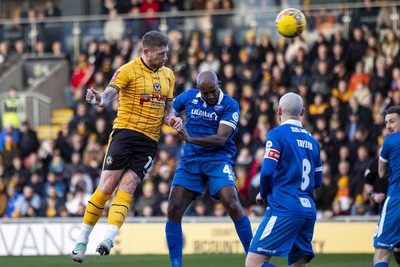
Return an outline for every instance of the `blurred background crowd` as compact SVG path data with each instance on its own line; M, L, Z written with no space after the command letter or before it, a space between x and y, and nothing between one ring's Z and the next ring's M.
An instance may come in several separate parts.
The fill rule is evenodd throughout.
M307 20L307 29L300 37L288 39L249 28L243 30L241 35L232 28L231 16L198 16L194 30L187 34L179 30L184 21L179 17L169 17L167 34L171 39L167 65L174 71L176 78L175 95L194 87L197 74L207 69L217 73L224 91L239 102L241 115L235 140L237 152L235 171L240 198L247 213L251 216L263 216L264 208L255 204L255 197L259 189L259 178L267 132L277 125L276 109L279 97L290 90L303 96L306 111L302 119L304 127L320 141L323 164L323 186L315 191L315 199L320 218L347 215L377 215L380 207L373 202L363 188L366 170L375 162L386 134L383 112L389 105L400 105L400 81L399 34L390 15L400 7L376 6L377 1L360 1L361 7L351 11L351 22L347 37L344 31L345 10L304 10ZM179 0L103 0L102 13L109 16L102 26L103 34L83 44L78 56L74 58L61 40L53 40L38 26L37 42L32 45L29 39L30 24L13 24L14 37L0 41L0 71L9 68L25 53L62 55L70 62L70 82L65 92L69 107L74 110L74 117L64 126L55 139L39 140L29 121L19 121L16 109L18 102L17 92L23 88L8 87L7 109L2 115L2 129L0 135L0 216L12 218L39 216L51 217L82 216L87 201L99 181L102 162L118 104L118 98L107 108L94 107L84 101L86 89L92 86L102 92L117 68L141 55L141 36L148 30L159 29L160 19L155 16L158 12L174 12L203 9L205 15L220 10L231 10L248 5L287 7L287 1ZM155 162L135 194L129 216L165 216L169 191L175 168L181 156L182 142L173 130L164 125ZM42 10L30 5L27 9L14 10L13 18L40 20L47 17L62 17L63 9L54 1L47 1ZM189 216L227 216L220 203L204 194L186 211ZM146 20L124 19L119 14L139 14L148 14Z

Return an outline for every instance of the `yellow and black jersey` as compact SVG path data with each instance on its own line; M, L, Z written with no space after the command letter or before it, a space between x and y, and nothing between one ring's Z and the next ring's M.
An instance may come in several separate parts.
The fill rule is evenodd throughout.
M158 141L166 104L166 101L172 101L175 80L174 75L172 70L166 67L162 67L154 71L147 66L140 57L124 65L117 70L108 85L115 88L119 91L119 106L117 116L113 124L113 129L130 129L142 133L156 141Z

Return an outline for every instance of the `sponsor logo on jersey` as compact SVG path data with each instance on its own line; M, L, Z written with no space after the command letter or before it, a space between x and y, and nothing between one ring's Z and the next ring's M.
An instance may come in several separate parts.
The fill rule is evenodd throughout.
M394 244L387 244L379 242L377 242L377 245L380 246L385 247L389 247L393 245Z
M141 94L140 97L140 105L142 105L146 102L150 102L151 100L151 95L149 94Z
M157 83L155 83L154 82L153 87L156 92L160 92L161 90L161 84Z
M223 109L223 105L215 105L214 108L215 111L219 111Z
M312 207L310 202L307 198L303 198L301 197L299 198L302 206L306 208L310 208Z
M265 249L261 247L257 247L257 251L262 252L271 253L272 254L276 254L276 250L273 250Z
M156 101L160 102L164 102L166 101L166 97L165 95L153 94L152 97L152 101L156 100Z
M164 107L167 98L166 95L155 94L149 95L151 94L141 94L140 97L140 105L142 105L147 102L151 102L153 107Z
M218 119L218 115L214 112L209 112L204 110L198 109L192 109L191 111L191 115L193 116L205 118L209 120L213 120L217 121Z
M152 97L152 107L158 108L162 108L165 107L165 103L167 98L166 95L153 94Z

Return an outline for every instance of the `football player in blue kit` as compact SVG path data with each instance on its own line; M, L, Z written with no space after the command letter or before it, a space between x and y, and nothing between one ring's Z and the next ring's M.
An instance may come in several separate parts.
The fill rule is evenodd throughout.
M256 231L252 240L246 260L246 267L271 267L275 265L269 263L271 256L287 256L287 266L296 267L305 266L314 256L312 245L312 240L316 218L316 210L313 198L313 191L322 184L322 164L320 156L320 146L317 140L307 131L303 128L300 119L304 112L302 97L294 93L287 93L280 98L277 113L280 119L281 125L269 131L266 142L266 149L260 177L260 192L255 199L259 203L263 203L266 198L268 205L265 216Z
M186 115L185 127L180 133L181 138L185 141L183 155L175 173L169 198L168 217L165 229L171 263L172 267L182 267L182 251L183 239L181 222L184 213L189 204L207 189L212 197L220 199L224 207L234 223L237 233L246 253L252 238L252 231L249 219L243 210L239 200L236 185L236 179L233 168L236 151L236 146L232 139L237 130L237 125L239 118L239 105L235 100L222 92L217 76L213 71L205 71L200 73L197 78L197 88L186 91L176 97L173 103L173 108L177 115L185 111Z
M380 178L384 178L388 175L388 189L385 202L374 234L374 244L375 250L373 262L375 267L388 267L391 254L394 249L400 245L400 211L399 213L400 205L400 106L392 106L385 110L385 124L389 134L386 136L381 149L378 165L378 173Z

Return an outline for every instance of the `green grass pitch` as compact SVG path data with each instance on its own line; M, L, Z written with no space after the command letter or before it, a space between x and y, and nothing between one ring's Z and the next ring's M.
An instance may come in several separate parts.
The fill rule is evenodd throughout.
M100 267L166 267L170 266L167 255L115 255L103 257L88 255L82 264L72 262L69 256L8 256L0 257L0 266L9 267L63 267L72 266L89 267L93 266ZM310 267L358 267L373 266L372 260L373 254L319 254L314 258L312 262L307 265ZM188 267L244 267L245 255L208 254L203 254L199 255L184 255L184 259L183 266ZM271 262L279 267L286 266L285 258L272 258ZM397 266L392 258L390 265L392 267Z

